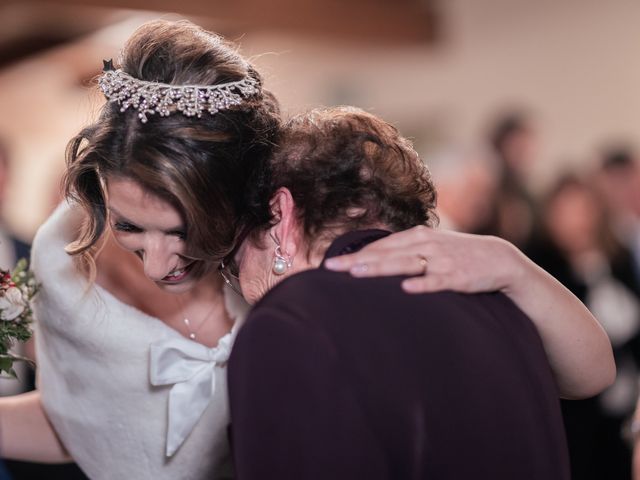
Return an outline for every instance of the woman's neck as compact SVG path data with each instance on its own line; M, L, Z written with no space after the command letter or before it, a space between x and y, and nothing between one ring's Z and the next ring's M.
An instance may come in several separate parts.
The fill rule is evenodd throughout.
M112 241L108 241L96 261L97 272L96 283L108 291L122 302L158 319L188 338L195 334L195 341L211 347L216 345L219 339L231 329L233 322L225 308L222 284L214 270L201 279L193 289L180 295L165 292L145 276L141 262L135 255L120 248Z

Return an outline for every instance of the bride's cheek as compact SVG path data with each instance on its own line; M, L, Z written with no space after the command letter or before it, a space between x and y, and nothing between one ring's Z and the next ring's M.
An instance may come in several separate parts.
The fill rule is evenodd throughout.
M136 251L141 249L140 242L130 234L119 232L113 230L113 237L115 242L119 247L125 250L132 251Z

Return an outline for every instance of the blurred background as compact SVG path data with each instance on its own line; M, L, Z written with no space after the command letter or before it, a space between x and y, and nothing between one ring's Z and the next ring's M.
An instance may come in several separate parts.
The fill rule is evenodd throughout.
M161 1L157 0L15 1L0 0L0 205L5 236L28 243L38 227L59 200L66 142L96 116L103 100L97 91L95 79L102 67L102 59L116 58L126 38L144 21L156 18L187 18L238 43L242 52L255 62L288 115L319 105L353 104L386 118L411 139L433 172L440 193L439 206L442 227L471 232L496 234L508 239L562 281L587 304L607 330L614 346L619 375L615 385L598 398L563 405L575 478L630 478L631 449L623 434L638 397L640 354L640 181L637 152L640 135L640 5L637 0L362 0L307 0Z
M0 0L0 134L11 157L12 175L4 205L6 221L24 238L30 238L55 199L66 141L94 117L102 99L95 92L93 79L100 71L103 58L115 58L130 32L146 19L184 16L239 43L244 54L251 56L266 76L268 87L276 93L287 113L319 105L356 104L397 124L405 135L412 137L423 155L454 145L482 145L499 116L512 113L525 114L535 131L536 145L529 179L537 189L561 171L574 166L582 170L593 164L601 149L620 142L632 147L640 136L640 94L640 56L638 52L640 5L636 0L574 0L529 2L525 0L240 0L234 2L107 0L29 2ZM139 7L147 10L128 10L123 7Z

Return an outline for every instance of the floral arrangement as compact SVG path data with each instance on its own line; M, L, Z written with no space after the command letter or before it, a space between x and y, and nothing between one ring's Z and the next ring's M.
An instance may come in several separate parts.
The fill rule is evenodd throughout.
M13 368L14 362L20 360L31 361L23 357L10 353L10 349L16 341L25 342L33 335L30 326L33 315L31 307L31 301L38 289L38 285L33 274L28 268L28 262L24 259L20 259L12 272L0 269L0 375L8 375L15 378L16 374Z

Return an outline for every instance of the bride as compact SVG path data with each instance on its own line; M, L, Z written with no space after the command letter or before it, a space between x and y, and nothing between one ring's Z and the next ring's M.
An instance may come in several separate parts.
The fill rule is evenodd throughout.
M46 462L75 461L90 478L189 479L232 477L226 436L229 419L226 385L226 362L246 305L217 276L218 261L229 254L237 240L235 224L246 212L244 186L249 178L260 181L277 135L280 120L277 101L262 85L261 75L237 52L236 47L188 22L153 21L140 27L126 43L117 69L108 61L99 83L108 100L97 121L71 140L67 153L66 192L68 200L41 227L34 242L32 265L42 287L34 307L37 319L38 392L0 399L0 454L6 458ZM415 273L413 264L396 260L398 251L412 252L424 249L457 272L454 276L440 275L438 288L477 291L503 289L532 319L540 331L563 397L591 396L611 383L614 367L608 340L594 318L576 299L503 240L466 236L449 241L446 233L418 227L386 239L378 251L374 244L357 260L371 265L394 264L402 273ZM540 297L553 308L541 308Z

